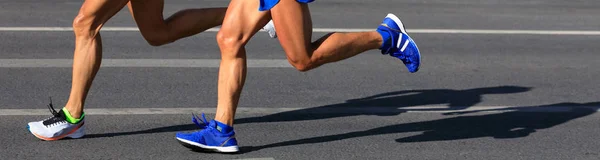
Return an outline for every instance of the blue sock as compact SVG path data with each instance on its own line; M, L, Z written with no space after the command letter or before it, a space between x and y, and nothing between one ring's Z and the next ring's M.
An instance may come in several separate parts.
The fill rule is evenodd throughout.
M383 40L382 46L379 49L384 53L388 52L388 51L391 47L391 43L390 41L392 37L391 36L389 32L385 30L381 29L377 29L377 31L381 36Z
M222 133L228 133L232 131L233 131L233 127L228 125L215 120L216 124L216 129Z

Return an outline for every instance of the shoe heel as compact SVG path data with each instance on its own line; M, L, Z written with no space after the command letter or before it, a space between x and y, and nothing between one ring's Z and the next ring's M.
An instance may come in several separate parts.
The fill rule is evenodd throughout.
M263 28L263 30L264 30L268 33L271 38L277 38L276 29L275 30L273 22L272 20L268 22Z
M84 136L85 134L84 129L85 131L85 126L82 126L74 132L68 135L67 137L72 138L80 138Z

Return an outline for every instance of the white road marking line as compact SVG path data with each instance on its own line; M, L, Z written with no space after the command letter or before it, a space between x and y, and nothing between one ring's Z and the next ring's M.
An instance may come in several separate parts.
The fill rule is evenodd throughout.
M427 106L405 107L400 108L392 107L352 107L336 109L333 110L329 108L288 108L274 107L270 108L260 107L241 107L237 109L237 114L272 114L288 112L295 114L379 114L400 113L404 112L411 113L442 113L465 112L482 112L486 113L515 111L524 112L569 112L578 109L585 109L592 110L596 112L600 110L600 106L577 106L573 107L569 106L543 107L525 107L503 106L478 106L468 107L465 109L453 109L446 106ZM190 107L188 108L89 108L85 110L86 115L154 115L177 114L206 113L209 114L214 114L216 111L215 107ZM48 109L0 109L0 116L46 115L50 114Z
M235 160L275 160L275 159L271 157L266 157L268 158L250 158L236 159L232 159Z
M103 59L101 66L104 67L171 67L194 68L219 68L220 59ZM72 67L73 59L0 59L0 68L47 68L51 67L66 68ZM290 68L292 67L286 59L247 59L247 66L251 68Z
M600 31L588 30L504 30L482 29L407 29L407 32L412 33L440 34L508 34L551 35L600 35ZM73 27L0 27L0 31L21 32L58 32L73 31ZM313 28L313 32L355 32L374 31L376 28ZM122 32L123 31L139 31L138 27L103 27L102 31ZM220 28L212 28L207 30L207 32L217 32Z

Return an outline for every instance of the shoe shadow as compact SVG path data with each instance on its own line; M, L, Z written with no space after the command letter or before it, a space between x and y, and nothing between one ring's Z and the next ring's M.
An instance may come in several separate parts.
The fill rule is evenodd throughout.
M519 107L504 109L490 109L484 111L506 111L500 113L481 115L463 116L427 121L386 126L367 130L309 138L281 142L260 146L248 146L240 148L245 152L250 152L268 148L329 142L348 139L380 135L401 133L406 132L422 132L422 134L396 139L396 142L403 143L456 140L475 138L490 137L500 139L525 137L541 129L545 129L582 117L595 113L600 107L600 102L594 102L592 103L562 103L539 106ZM568 109L568 111L556 112L534 112L537 110L552 109L551 108L562 107Z
M369 115L390 116L399 114L408 111L399 108L406 107L428 105L448 105L447 109L418 109L421 110L459 110L467 108L481 102L482 96L488 94L508 94L524 92L531 90L529 87L511 86L498 86L494 87L490 87L461 90L443 89L419 90L410 90L385 93L358 99L354 99L348 100L344 103L334 104L273 114L264 116L236 119L236 124L252 123L273 122L298 121L309 120L318 120L332 118L363 115ZM132 135L182 131L197 130L197 126L193 124L169 126L129 132L106 133L96 134L88 134L83 138L97 138ZM374 106L386 108L384 112L356 112L351 112L340 114L306 114L309 113L321 113L334 111L342 111L351 108L367 108L370 106Z
M137 135L142 134L146 134L161 133L165 132L186 131L195 130L199 129L197 125L191 124L187 124L183 125L180 125L170 126L155 128L144 130L125 132L106 133L94 134L87 134L83 137L81 138L87 138L85 139L92 138L102 138L120 136Z

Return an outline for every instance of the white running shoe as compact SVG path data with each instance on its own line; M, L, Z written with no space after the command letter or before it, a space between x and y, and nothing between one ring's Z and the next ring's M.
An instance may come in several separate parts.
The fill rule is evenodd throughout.
M261 29L263 30L267 32L268 32L269 36L272 38L277 38L275 27L272 20L271 20Z
M55 111L51 102L48 107L53 116L42 121L30 122L28 124L28 128L32 134L38 138L43 140L50 141L62 139L67 137L70 138L80 138L84 136L84 117L76 124L69 123L66 119L63 110L58 111L60 112Z

